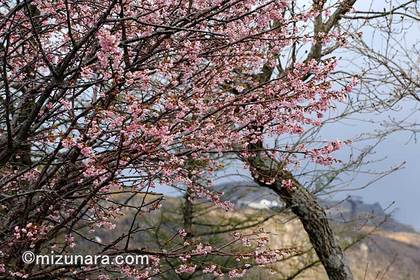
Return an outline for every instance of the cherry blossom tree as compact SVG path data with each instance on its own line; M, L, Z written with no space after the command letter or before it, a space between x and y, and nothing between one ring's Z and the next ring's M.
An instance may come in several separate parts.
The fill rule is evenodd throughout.
M113 272L142 280L159 275L159 258L180 258L183 263L175 270L178 274L193 273L196 269L215 274L224 273L215 264L199 268L190 263L191 258L214 254L253 258L258 265L274 262L283 256L280 251L261 250L244 253L213 248L210 244L188 242L189 229L182 229L167 241L181 245L170 250L131 247L133 236L144 229L136 226L136 220L160 207L163 196L155 191L156 186L187 187L189 199L205 198L227 211L232 207L211 189L211 175L224 167L221 158L232 154L249 168L255 181L274 190L301 220L320 259L331 279L353 279L322 208L314 197L291 173L292 167L306 160L326 165L334 163L332 155L343 143L337 140L320 147L284 145L269 149L266 140L277 135L299 135L309 127L318 126L332 102L344 100L357 80L349 81L341 86L335 86L330 74L336 67L336 59L329 54L344 44L346 34L335 29L342 16L349 12L356 0L344 0L327 6L325 1L315 1L307 7L296 7L294 1L227 0L207 1L144 0L72 1L2 1L0 24L2 62L0 139L1 225L0 249L2 253L1 274L10 279L22 278L39 279L75 276L80 278L98 274L107 278L110 272L100 267L39 267L24 264L20 257L24 250L70 252L78 237L99 245L103 254L140 253L154 256L153 264L147 268L122 267ZM132 214L131 227L117 239L106 244L94 240L94 233L99 227L114 231L113 218ZM247 267L237 267L229 276L240 277ZM231 243L239 242L243 237L233 235ZM263 248L264 240L256 238L257 246ZM306 55L298 56L298 50L307 48ZM135 197L142 197L140 203L130 204Z

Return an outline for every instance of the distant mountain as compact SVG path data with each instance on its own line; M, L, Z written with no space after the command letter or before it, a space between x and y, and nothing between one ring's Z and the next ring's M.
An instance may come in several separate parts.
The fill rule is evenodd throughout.
M257 185L237 183L216 186L214 190L225 191L224 198L233 202L238 210L227 212L209 203L195 202L194 207L193 229L194 235L200 238L200 243L210 239L212 244L224 244L233 229L248 233L263 231L269 235L269 245L270 249L299 248L299 253L278 263L263 267L252 268L242 279L252 280L257 279L272 280L283 279L328 280L322 266L318 265L317 257L301 224L289 211L282 211L282 204L272 192ZM365 204L358 197L345 201L323 201L340 245L346 249L345 254L354 275L354 279L367 280L418 280L420 273L420 235L411 228L389 218L379 204ZM137 215L136 226L140 230L131 237L130 248L155 248L160 250L175 234L179 228L183 226L183 214L184 200L179 197L166 197L161 208L146 215ZM115 218L115 230L97 229L95 241L107 243L118 239L131 228L135 209L128 209L124 214ZM84 241L77 242L76 251L85 250L90 253L95 245ZM165 279L177 279L172 270L166 265ZM139 196L129 201L131 205L140 205L144 199ZM198 274L189 280L206 280L211 278ZM115 200L127 200L125 196L114 196ZM153 201L153 196L147 200ZM262 221L255 226L256 221ZM168 264L163 260L162 265ZM170 267L179 265L174 263ZM124 239L121 246L125 244Z
M394 219L388 214L384 210L379 203L370 204L363 202L362 198L357 196L353 196L341 201L337 201L322 199L317 199L326 211L328 218L338 223L348 223L376 225L388 231L398 231L415 232L413 227L400 223ZM248 208L261 209L280 208L284 206L283 202L279 199L278 195L269 189L251 182L231 182L214 186L214 190L220 192L224 192L223 198L232 202L236 208Z

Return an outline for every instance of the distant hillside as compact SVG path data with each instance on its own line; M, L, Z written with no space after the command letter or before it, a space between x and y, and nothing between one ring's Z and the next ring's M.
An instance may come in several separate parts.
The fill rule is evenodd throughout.
M378 226L388 231L396 231L415 232L413 227L400 223L388 215L378 203L370 204L363 202L361 197L353 196L341 201L335 201L323 199L318 199L322 206L326 209L327 215L331 220L337 223L344 223L356 222L360 224L365 224ZM214 190L225 193L224 198L234 203L236 208L254 208L259 209L280 208L284 206L282 202L274 192L267 188L261 187L254 183L246 182L234 182L216 185Z
M245 202L250 197L270 199L268 194L259 187L257 193L249 196L242 186L243 195L225 193L241 209L234 211L227 212L205 203L199 203L194 206L195 211L193 228L196 235L216 242L222 242L226 238L225 229L245 226L244 232L249 232L259 228L270 234L270 249L297 247L303 252L283 261L265 268L261 267L252 268L243 279L262 279L267 280L290 279L326 280L327 277L322 267L317 264L317 258L299 221L288 211L282 210L281 206L267 209L258 209L246 206ZM347 219L355 214L377 213L381 217L381 209L378 205L356 204L349 202L334 210L328 210L335 231L342 247L348 248L345 252L356 279L365 280L418 280L420 273L420 234L405 226L393 221L389 224L391 229L382 225L377 227L363 219ZM168 240L182 224L183 199L179 198L165 198L162 208L147 215L139 215L136 223L139 228L153 228L151 235L149 231L141 231L132 237L131 247L140 248L159 248L162 243L156 239ZM117 225L115 230L98 230L96 238L101 242L108 242L117 238L127 231L131 224L133 215L125 215L114 221ZM334 209L335 203L326 201L324 205ZM140 197L130 201L134 205L142 202ZM259 220L263 222L256 227L246 228ZM83 243L78 246L92 250L92 244L86 247ZM173 274L168 274L165 279L175 279ZM351 213L350 216L336 214L340 212ZM199 275L190 279L207 279Z

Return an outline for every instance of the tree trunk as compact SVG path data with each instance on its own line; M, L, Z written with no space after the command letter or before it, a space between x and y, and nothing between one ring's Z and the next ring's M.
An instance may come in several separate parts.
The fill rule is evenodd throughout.
M317 201L316 198L301 185L295 186L291 189L283 187L277 183L269 187L280 196L280 197L292 211L300 220L304 228L308 235L313 247L317 254L327 273L330 280L349 280L353 279L351 271L346 263L342 250L337 243L336 239L327 219L326 213Z
M282 164L270 158L263 152L262 143L260 142L249 146L251 152L255 155L246 159L250 167L253 178L260 185L272 189L286 204L300 220L317 254L319 259L326 271L330 280L353 280L352 273L347 264L342 250L336 240L324 210L317 201L314 195L311 193L294 178L291 172L284 169ZM283 186L283 180L291 180L291 186Z
M184 229L187 233L186 238L188 239L192 238L193 234L192 230L193 216L193 207L191 199L191 190L188 186L184 197L183 214L183 223Z

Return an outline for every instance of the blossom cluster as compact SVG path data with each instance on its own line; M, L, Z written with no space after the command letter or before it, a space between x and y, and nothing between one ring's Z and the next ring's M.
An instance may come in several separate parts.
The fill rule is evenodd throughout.
M311 8L290 14L288 0L269 1L253 0L233 1L209 0L189 1L167 0L79 1L47 1L35 0L28 3L14 2L0 11L0 33L4 42L4 78L8 87L4 90L15 103L18 116L11 122L14 139L22 153L9 155L0 177L7 203L3 209L16 209L0 220L6 237L0 248L11 260L12 253L36 242L40 247L55 246L60 242L50 240L64 235L63 251L78 244L68 228L88 228L86 240L94 240L95 229L114 230L114 220L135 208L139 217L159 209L161 199L147 200L157 186L185 187L191 191L190 200L206 199L225 210L232 210L232 204L222 200L222 194L211 190L211 179L223 166L220 159L226 156L246 157L249 145L275 135L301 135L308 127L319 126L324 113L329 110L332 102L343 100L354 84L337 89L329 78L336 65L336 59L306 59L288 64L283 70L279 63L285 52L294 45L308 46L313 36L309 23L319 14ZM199 269L218 277L223 274L219 268L210 264L204 268L195 265L190 259L211 254L214 249L210 244L198 243L182 256L170 255L183 263L176 269L176 273L191 273ZM330 154L341 147L338 141L321 148L311 149L301 146L294 152L306 154L308 159L321 164L332 164L333 159ZM252 256L260 266L280 259L278 253L263 249L263 244L258 244L258 249ZM146 279L158 272L156 267L147 270L125 267L120 271L129 278ZM334 36L324 34L323 45L342 40L337 32ZM229 271L230 278L241 277L247 270L240 268ZM130 204L131 199L137 195L147 196L139 206ZM282 186L292 188L292 182L285 179ZM121 246L118 240L110 247ZM282 157L281 151L272 156ZM123 237L130 239L131 231ZM178 234L185 237L185 231Z

